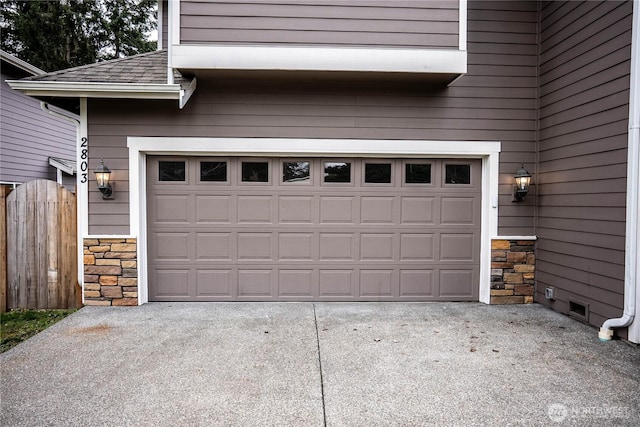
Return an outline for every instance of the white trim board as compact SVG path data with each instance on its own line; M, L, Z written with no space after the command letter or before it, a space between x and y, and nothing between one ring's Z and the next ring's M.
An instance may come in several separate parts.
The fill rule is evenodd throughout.
M467 0L460 0L459 3L459 48L462 52L467 50L467 15L468 17L467 8Z
M76 183L77 228L78 274L78 280L82 288L82 301L84 305L84 261L83 238L88 234L88 187L90 179L90 171L88 165L88 159L83 157L83 148L89 149L83 146L83 139L88 142L88 115L87 98L80 98L80 123L77 140L76 149L76 162L77 166ZM82 170L83 166L83 162L86 162L86 170Z
M257 46L201 45L172 45L170 59L172 67L180 69L247 70L288 70L305 71L382 72L463 74L467 72L467 52L455 49L398 49L330 47Z
M484 303L490 303L491 239L497 234L498 214L497 200L498 196L499 156L502 143L494 141L435 141L387 140L311 139L241 138L192 138L170 137L128 137L129 159L130 235L138 238L138 304L148 303L146 213L146 156L150 154L165 155L252 156L319 156L382 157L419 157L436 158L441 157L482 158L482 195L480 281L479 300Z

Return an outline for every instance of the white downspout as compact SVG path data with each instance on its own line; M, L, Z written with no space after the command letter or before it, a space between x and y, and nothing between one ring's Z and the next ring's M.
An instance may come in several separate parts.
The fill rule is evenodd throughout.
M640 19L640 0L634 0L633 5L630 86L629 119L627 183L625 265L624 294L624 308L622 317L609 319L604 322L599 332L599 340L608 342L613 336L613 328L619 328L628 327L634 321L636 309L636 295L638 283L639 229L639 221L640 163L640 88L638 84L640 77Z

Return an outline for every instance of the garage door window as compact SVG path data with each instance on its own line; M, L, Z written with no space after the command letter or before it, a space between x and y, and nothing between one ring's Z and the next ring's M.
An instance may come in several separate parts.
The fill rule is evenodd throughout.
M253 162L242 162L242 182L265 183L269 183L269 162L251 161Z
M200 164L200 181L205 182L227 182L227 161L201 161Z
M454 184L458 185L465 184L471 184L471 164L446 164L445 169L445 184Z
M405 163L405 184L431 184L431 163Z
M282 179L283 183L292 183L309 182L311 177L311 166L310 162L306 161L284 161L283 164Z
M324 183L351 183L351 162L324 162Z
M365 174L364 181L365 183L382 184L390 184L392 181L392 167L391 163L365 163Z
M180 182L184 182L186 179L186 166L184 161L158 161L158 181Z

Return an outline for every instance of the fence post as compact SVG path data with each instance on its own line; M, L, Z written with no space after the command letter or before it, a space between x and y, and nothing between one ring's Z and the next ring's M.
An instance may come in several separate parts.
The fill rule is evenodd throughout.
M6 312L7 308L7 229L6 222L7 218L6 213L6 197L12 189L8 186L4 185L0 185L0 313Z

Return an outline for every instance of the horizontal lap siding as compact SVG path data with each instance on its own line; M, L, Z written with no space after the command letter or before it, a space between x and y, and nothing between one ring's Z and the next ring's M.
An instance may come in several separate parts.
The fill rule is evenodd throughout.
M56 175L55 170L49 164L48 158L52 156L75 160L76 131L74 126L66 121L57 119L42 110L39 101L12 90L5 82L5 79L19 78L2 74L0 112L0 136L1 140L0 157L0 181L20 183L36 179L55 179Z
M626 183L629 82L632 3L608 1L604 2L551 2L543 4L541 16L540 89L540 139L539 146L537 246L537 300L565 313L569 312L569 299L589 306L591 324L598 326L607 318L620 316L623 303ZM558 289L556 302L550 302L542 297L546 286L554 286Z
M278 138L314 138L501 141L500 168L500 205L499 234L528 235L533 234L533 206L530 200L514 206L511 202L513 175L521 163L532 164L535 158L536 112L536 40L535 33L537 14L535 3L486 2L469 2L469 26L478 29L469 32L469 72L450 87L435 87L425 82L403 81L311 80L300 78L273 80L248 79L224 80L199 77L197 91L182 111L172 101L143 101L89 100L90 167L95 168L102 156L114 172L116 201L103 202L94 184L90 186L90 233L128 233L128 186L126 170L128 166L127 136L263 137Z
M182 44L267 44L345 46L368 46L422 48L459 48L459 13L457 1L396 1L390 2L368 1L271 1L267 2L251 0L233 1L204 1L182 0L181 5L181 23L180 36Z

